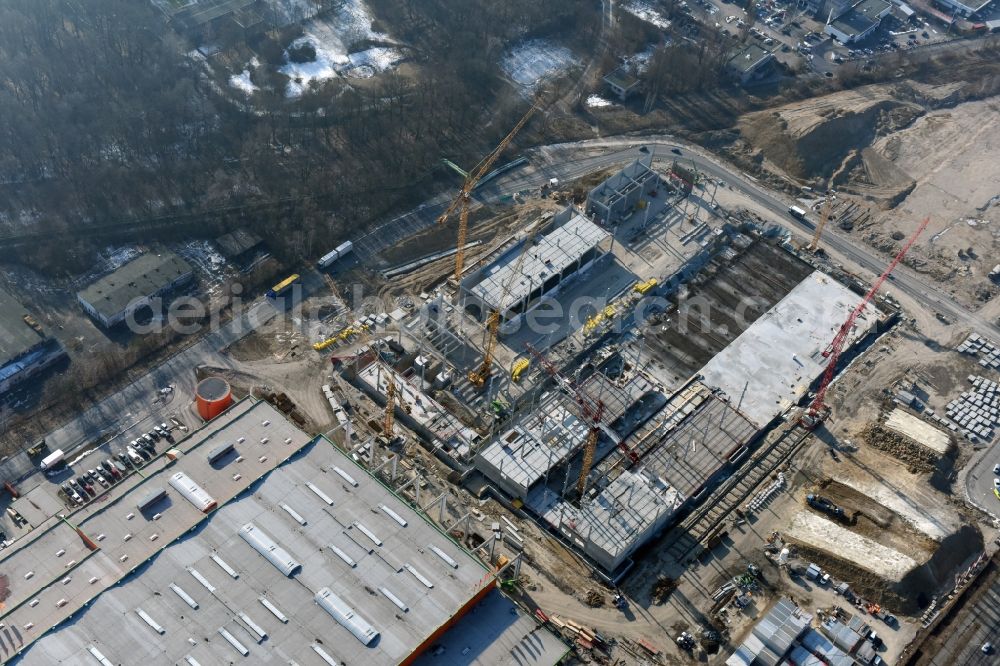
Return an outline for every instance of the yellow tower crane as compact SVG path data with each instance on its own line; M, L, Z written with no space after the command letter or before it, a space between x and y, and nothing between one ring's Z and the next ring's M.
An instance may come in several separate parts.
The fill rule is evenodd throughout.
M534 239L540 229L550 218L544 215L533 226L525 239L524 244L503 287L498 303L498 308L491 311L486 324L486 338L484 346L484 355L480 365L469 373L468 380L476 387L482 387L491 374L494 353L498 340L499 325L513 284L520 274L520 270L524 259L532 245Z
M830 192L827 192L820 219L817 225L811 241L807 248L808 252L815 253L819 248L819 244L823 230L829 221L832 203L832 196Z
M390 367L387 374L386 405L383 416L383 434L386 439L391 441L393 435L394 411L397 389L392 374L392 370Z
M472 192L480 181L491 169L501 154L508 146L516 135L524 126L537 108L537 104L533 104L516 125L491 153L470 172L457 196L438 219L438 224L443 226L456 210L460 210L459 224L457 238L457 251L455 257L455 270L454 275L456 282L460 282L464 263L464 255L468 229L469 207Z

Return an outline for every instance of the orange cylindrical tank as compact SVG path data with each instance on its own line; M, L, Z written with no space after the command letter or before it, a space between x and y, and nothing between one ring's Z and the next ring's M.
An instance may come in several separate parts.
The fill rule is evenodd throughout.
M196 401L198 412L203 419L207 421L213 419L227 409L233 402L231 388L227 381L218 377L209 377L198 383L196 391Z

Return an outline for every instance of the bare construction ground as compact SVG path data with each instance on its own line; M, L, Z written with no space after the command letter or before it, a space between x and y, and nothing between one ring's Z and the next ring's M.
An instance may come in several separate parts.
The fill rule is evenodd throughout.
M673 386L689 377L729 344L765 312L789 293L794 286L813 271L810 267L781 249L763 241L758 241L729 264L716 262L691 283L688 297L681 302L680 309L672 309L662 321L654 322L646 331L646 345L652 357L652 369L667 386Z
M824 517L811 512L802 512L796 513L784 535L812 549L824 551L833 557L847 561L853 565L893 582L898 582L909 572L917 566L918 562L900 551L880 544L872 539L858 534Z
M980 98L977 84L959 80L935 86L910 81L864 86L745 115L737 125L740 137L730 148L741 159L758 159L768 172L821 189L834 185L838 191L838 199L866 211L868 215L853 215L860 222L852 229L874 247L894 254L919 220L929 216L932 223L906 259L907 264L954 286L955 296L973 308L985 307L992 318L1000 314L1000 286L986 278L1000 254L1000 168L995 158L1000 149L1000 97Z
M873 148L914 180L914 187L893 210L878 217L866 232L867 238L874 246L889 247L900 234L906 235L917 220L930 216L933 221L909 261L958 288L957 296L977 307L994 299L1000 289L985 277L996 264L1000 251L1000 171L996 157L1000 151L1000 98L994 97L928 113L903 130L886 135L873 144ZM1000 306L993 302L993 312L1000 312Z

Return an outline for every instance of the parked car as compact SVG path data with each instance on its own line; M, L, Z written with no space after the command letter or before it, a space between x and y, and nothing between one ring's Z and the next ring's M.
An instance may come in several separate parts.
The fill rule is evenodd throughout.
M115 480L116 481L120 479L121 475L110 459L103 461L102 465L106 471L110 473Z

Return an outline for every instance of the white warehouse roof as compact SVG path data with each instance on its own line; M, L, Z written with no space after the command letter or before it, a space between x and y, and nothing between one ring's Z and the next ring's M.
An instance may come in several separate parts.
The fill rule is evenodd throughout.
M328 657L339 663L374 665L401 663L420 650L437 631L493 593L491 573L475 558L324 438L310 439L268 404L245 400L177 446L184 454L174 463L161 458L147 465L148 479L133 475L111 490L111 499L83 508L66 517L98 545L90 551L72 527L57 519L24 537L32 548L7 548L0 569L11 581L12 595L1 619L21 634L22 664L90 663L96 650L112 663L230 663L245 655L249 663L319 663ZM173 486L156 516L139 515L135 502L181 469L219 500L219 507L206 515L181 498ZM208 464L205 453L225 441L233 441L241 456L215 469ZM565 648L546 631L547 652L536 663L554 665ZM70 559L77 565L67 574ZM70 601L59 608L59 597Z
M485 269L481 280L468 290L491 307L498 307L506 285L510 281L510 290L505 301L502 305L507 308L522 299L547 279L563 271L591 250L609 238L611 234L589 220L574 209L571 216L565 223L534 239L534 244L527 252L516 275L515 271L518 258L524 245L519 244L504 254L493 264Z

